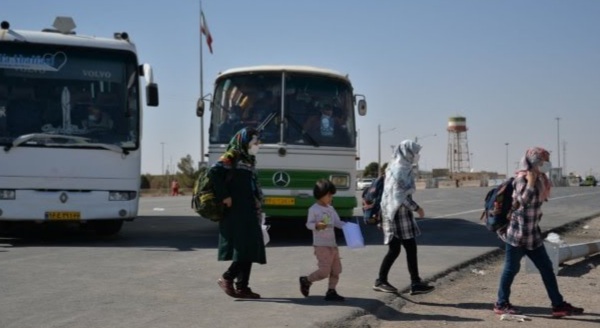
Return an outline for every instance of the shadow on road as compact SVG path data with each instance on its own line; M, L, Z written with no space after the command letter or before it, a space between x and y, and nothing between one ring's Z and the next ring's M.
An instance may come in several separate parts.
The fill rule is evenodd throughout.
M32 224L20 225L9 231L0 233L0 243L14 247L57 246L79 246L156 248L163 247L179 251L191 251L197 249L217 248L218 244L218 224L195 217L185 216L162 217L142 216L131 222L126 222L119 234L107 237L97 235L92 231L81 229L75 226L38 225ZM482 225L458 218L432 219L420 221L419 226L422 232L418 239L419 245L488 247L501 246L500 240ZM304 220L288 219L270 222L271 227L269 231L271 241L267 247L308 246L312 244L312 233L305 226ZM377 227L364 225L359 218L366 246L373 245L382 245L383 241L382 231ZM346 246L341 230L335 229L339 246Z

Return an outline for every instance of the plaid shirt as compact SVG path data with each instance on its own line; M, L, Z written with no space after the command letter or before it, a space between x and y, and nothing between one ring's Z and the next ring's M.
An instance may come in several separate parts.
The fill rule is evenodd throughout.
M393 220L382 220L382 226L384 233L384 243L388 244L390 240L394 237L404 240L414 238L421 234L412 212L419 210L419 205L412 199L412 195L408 195L394 216Z
M514 188L513 195L513 200L518 202L520 206L512 212L510 222L507 228L498 232L501 239L507 243L515 247L523 247L529 250L535 249L543 245L543 238L539 225L542 215L541 207L543 202L540 198L540 194L538 190L532 187L527 187L527 181L525 176L517 176L513 183Z

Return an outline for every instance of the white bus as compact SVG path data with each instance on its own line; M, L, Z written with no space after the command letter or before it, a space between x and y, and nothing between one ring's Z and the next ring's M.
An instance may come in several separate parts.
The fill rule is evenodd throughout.
M314 203L313 190L316 181L321 178L328 178L336 185L337 191L332 202L341 217L351 218L357 205L355 184L357 151L356 143L355 104L360 115L366 115L366 102L363 96L354 94L352 85L347 76L331 70L304 66L257 66L227 70L219 74L215 82L215 88L212 96L208 152L209 164L214 163L223 152L234 133L245 126L262 128L261 149L257 157L259 178L265 197L263 209L270 220L274 218L305 218L309 207ZM203 114L203 103L199 102L198 116Z
M148 106L158 106L158 87L152 80L152 71L149 65L138 63L135 45L129 39L127 32L115 33L113 39L78 35L73 31L74 23L68 16L55 19L54 28L41 31L13 30L8 22L2 21L0 30L0 223L7 225L19 222L36 222L40 223L61 222L73 223L96 230L100 234L115 234L121 229L123 222L137 217L141 174L141 159L142 115L140 77L146 77L146 102Z

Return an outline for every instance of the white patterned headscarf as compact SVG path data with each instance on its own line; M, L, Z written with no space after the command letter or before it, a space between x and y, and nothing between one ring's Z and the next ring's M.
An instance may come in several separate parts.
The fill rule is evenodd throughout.
M415 175L413 169L414 159L422 147L412 140L403 140L397 147L387 168L384 183L384 189L381 202L382 216L382 220L392 220L407 196L415 192Z

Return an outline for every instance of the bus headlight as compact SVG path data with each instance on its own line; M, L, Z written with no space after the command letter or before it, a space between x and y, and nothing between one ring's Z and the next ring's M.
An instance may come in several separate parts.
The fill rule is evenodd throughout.
M350 184L350 177L347 175L330 175L330 180L336 187L337 188L349 188Z
M13 189L0 189L0 200L14 200L16 197L16 191Z
M109 194L109 201L127 201L135 199L137 195L137 192L133 191L110 191Z

